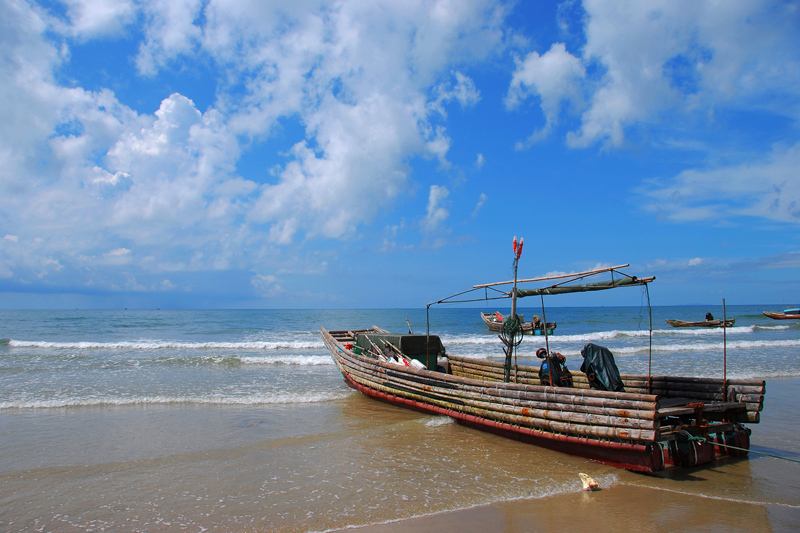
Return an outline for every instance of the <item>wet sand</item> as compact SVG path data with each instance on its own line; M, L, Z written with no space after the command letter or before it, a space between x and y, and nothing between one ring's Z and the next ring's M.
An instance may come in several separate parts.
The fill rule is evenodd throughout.
M409 532L458 531L462 533L494 531L515 532L540 531L633 531L650 532L673 531L717 531L721 532L796 531L800 524L800 506L790 506L701 497L630 485L620 484L597 492L565 494L542 499L504 502L457 511L355 529L378 533Z
M573 475L573 490L547 497L497 502L460 510L365 526L355 530L377 532L413 532L458 531L462 533L493 531L515 532L538 531L720 531L800 531L800 416L796 401L800 393L800 378L769 379L761 424L752 424L750 459L723 461L695 469L650 475L619 471L611 483L601 481L601 491L583 492L576 471ZM767 457L766 453L791 458L794 462Z
M752 460L728 461L673 475L644 476L453 424L449 418L430 416L371 400L354 393L343 400L282 406L170 406L13 410L0 414L0 531L299 531L356 528L379 531L501 531L624 530L791 531L800 523L800 465L751 453ZM751 425L753 449L800 459L800 415L797 408L800 379L770 379L761 424ZM604 489L591 494L580 492L579 471L595 477Z

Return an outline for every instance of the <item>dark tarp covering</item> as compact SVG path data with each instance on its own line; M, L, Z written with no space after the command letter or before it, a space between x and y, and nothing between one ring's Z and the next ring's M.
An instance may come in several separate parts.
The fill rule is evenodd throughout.
M620 374L614 360L613 354L607 348L589 343L580 351L584 359L580 369L587 375L591 388L602 390L622 392L624 388Z
M356 345L360 347L364 350L370 350L372 347L370 340L383 352L391 349L385 345L386 341L392 344L401 350L404 355L417 360L426 365L429 370L436 370L437 366L437 357L444 354L444 349L439 337L435 335L428 336L430 361L426 363L426 335L394 334L371 333L367 334L359 333L356 339Z
M648 283L653 278L639 279L635 277L625 277L610 281L606 281L594 283L589 283L581 285L558 285L536 289L517 289L517 297L522 297L544 295L552 295L579 292L585 292L612 289L620 287L642 285Z

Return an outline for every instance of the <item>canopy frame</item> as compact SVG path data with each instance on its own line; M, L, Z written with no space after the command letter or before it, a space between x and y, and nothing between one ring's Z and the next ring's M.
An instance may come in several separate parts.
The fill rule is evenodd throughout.
M426 304L426 336L430 337L430 308L435 305L512 299L512 310L516 311L516 299L531 296L540 296L543 317L545 315L544 296L566 294L580 292L588 292L633 286L644 286L648 309L648 330L649 334L647 391L652 392L652 380L651 376L652 358L653 317L648 284L655 280L655 276L641 278L624 272L619 269L629 267L625 264L605 267L579 272L554 274L524 279L477 284L470 288ZM608 273L611 279L605 282L588 283L581 285L569 285L572 283L603 274ZM517 284L559 280L555 283L534 289L519 289ZM546 326L543 331L548 352L549 354L549 336ZM481 290L485 293L483 297L465 297ZM513 284L511 290L505 291L498 288L499 286ZM489 291L497 294L490 297ZM426 363L429 356L426 352ZM510 368L505 372L508 375Z

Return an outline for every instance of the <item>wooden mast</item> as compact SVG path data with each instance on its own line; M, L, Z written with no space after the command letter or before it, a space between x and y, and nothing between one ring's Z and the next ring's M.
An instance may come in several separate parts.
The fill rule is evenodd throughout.
M514 282L511 294L511 314L505 321L513 321L521 331L521 325L516 313L517 287L518 264L520 259L524 243L524 238L520 238L519 243L514 235L513 243L514 261L513 266ZM511 359L515 348L514 339L518 332L517 330L507 331L504 323L502 332L500 337L506 347L506 353L504 369L504 382L510 382Z

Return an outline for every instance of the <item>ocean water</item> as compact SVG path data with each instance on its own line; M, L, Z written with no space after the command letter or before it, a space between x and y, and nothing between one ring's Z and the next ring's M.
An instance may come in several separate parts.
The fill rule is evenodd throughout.
M138 310L124 311L0 311L0 410L107 405L158 404L275 404L325 401L349 395L319 336L320 325L329 329L380 326L390 330L425 332L425 309L392 310L235 310L189 311ZM550 340L551 348L567 355L570 368L580 367L580 350L588 341L610 347L622 372L646 374L651 351L646 307L618 307L610 308L548 308L546 318L559 324ZM800 376L800 321L774 321L761 315L762 306L729 306L728 315L736 318L736 325L726 331L728 377ZM705 307L655 307L651 362L653 374L723 375L723 330L671 328L664 321L669 318L700 320L705 314ZM432 308L431 333L440 335L449 353L478 358L502 358L501 343L482 323L477 309ZM544 344L544 338L527 336L518 350L518 362L535 363L534 351ZM520 308L526 318L539 310Z
M690 485L680 479L644 477L453 424L449 418L430 416L367 399L347 387L322 344L318 328L347 329L378 325L393 331L425 332L425 309L391 310L248 310L170 311L166 310L0 311L0 510L0 531L177 531L322 530L372 524L521 498L545 498L578 490L577 471L590 473L606 488L622 485L760 506L800 514L800 477L779 460L760 457L703 470ZM728 376L768 378L766 406L761 425L754 426L753 447L800 460L795 402L800 374L800 323L772 321L759 313L784 306L729 306L737 325L727 330ZM559 323L550 347L567 355L569 367L579 368L581 347L590 341L610 347L622 372L646 372L650 346L647 308L637 307L547 309L547 320ZM666 319L701 320L708 309L699 307L655 307L652 364L654 374L722 375L723 330L675 329L664 324ZM431 309L431 333L440 335L449 353L473 357L502 358L498 337L484 328L477 309L435 307ZM528 362L545 339L527 336L519 349L519 362ZM540 310L520 308L527 318Z

